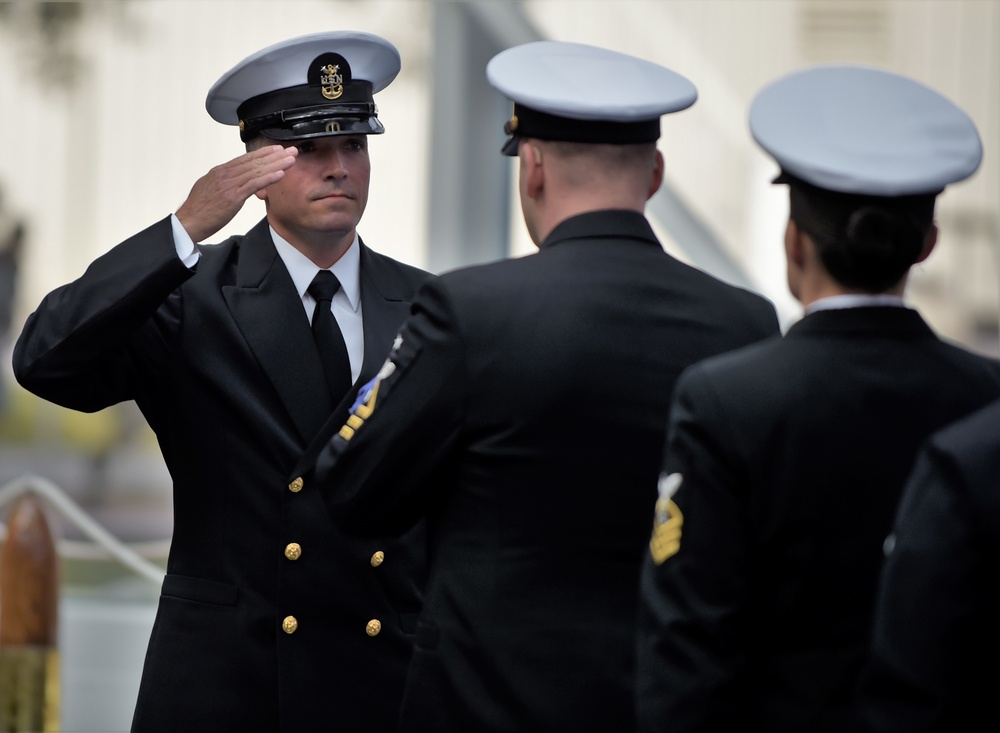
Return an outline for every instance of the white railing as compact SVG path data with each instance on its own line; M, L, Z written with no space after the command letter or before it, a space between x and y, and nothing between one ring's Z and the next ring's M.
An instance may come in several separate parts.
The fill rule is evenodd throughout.
M169 547L169 540L127 544L120 541L90 516L57 485L44 477L28 474L15 479L0 487L0 509L24 494L34 494L43 499L64 518L92 541L88 542L60 539L55 543L59 556L89 560L112 559L160 587L166 570L146 557L164 557ZM6 539L7 532L5 524L0 523L0 541Z

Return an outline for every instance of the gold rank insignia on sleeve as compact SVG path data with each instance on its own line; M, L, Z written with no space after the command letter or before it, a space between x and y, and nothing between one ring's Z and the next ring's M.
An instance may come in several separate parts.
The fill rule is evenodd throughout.
M659 497L656 503L652 536L650 542L650 550L652 558L655 564L660 565L679 551L682 531L683 514L672 498L682 482L682 475L677 473L666 475L661 475L658 484Z
M344 440L350 440L358 430L371 415L375 407L381 381L390 375L395 371L395 364L390 360L386 360L376 377L360 389L358 396L351 409L351 413L346 422L340 429L339 434Z

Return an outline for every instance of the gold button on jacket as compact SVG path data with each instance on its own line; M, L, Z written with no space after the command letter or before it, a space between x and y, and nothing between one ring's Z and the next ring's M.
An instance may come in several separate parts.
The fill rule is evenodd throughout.
M288 486L288 488L291 492L296 493L302 490L304 483L303 479L300 477L296 477Z
M377 619L373 619L368 622L366 629L366 633L371 637L377 636L381 630L381 622Z
M295 632L298 628L298 624L297 619L293 616L288 616L283 619L282 626L283 631L287 634L291 634Z
M301 547L298 543L292 542L287 545L284 552L286 558L293 561L298 559L302 553Z
M378 567L383 563L384 559L384 552L380 550L374 553L371 557L370 562L373 567Z

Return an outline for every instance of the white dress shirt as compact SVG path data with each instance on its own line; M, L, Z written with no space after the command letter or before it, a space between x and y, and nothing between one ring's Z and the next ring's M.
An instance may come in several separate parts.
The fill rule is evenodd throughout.
M900 297L894 295L880 294L845 294L824 297L812 302L805 310L805 315L820 310L844 309L874 306L897 307L908 307Z
M330 269L342 285L332 300L332 311L343 334L351 365L352 381L357 381L362 365L364 353L364 341L362 312L360 296L360 244L356 233L354 241L341 258ZM306 290L320 268L280 236L271 227L270 232L278 253L291 277L302 302L305 314L310 323L316 302ZM175 215L171 215L175 247L179 258L190 268L195 266L201 254Z

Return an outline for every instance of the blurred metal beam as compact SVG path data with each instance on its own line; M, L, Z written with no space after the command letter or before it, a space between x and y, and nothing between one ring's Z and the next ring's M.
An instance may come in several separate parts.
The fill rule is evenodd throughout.
M540 37L528 24L518 3L439 2L434 4L434 31L432 145L429 188L431 192L429 213L428 268L437 273L454 267L504 258L509 252L510 190L510 163L499 152L504 139L502 123L509 114L510 103L486 83L485 66L495 53L511 45Z
M510 112L510 102L487 84L484 69L493 55L508 47L545 38L528 18L520 1L467 0L435 3L434 8L433 119L428 249L428 267L435 272L509 256L509 227L511 207L519 204L511 199L510 162L498 152L505 138L500 127ZM649 204L646 212L660 224L694 264L722 279L744 287L753 287L749 278L700 218L665 184Z

